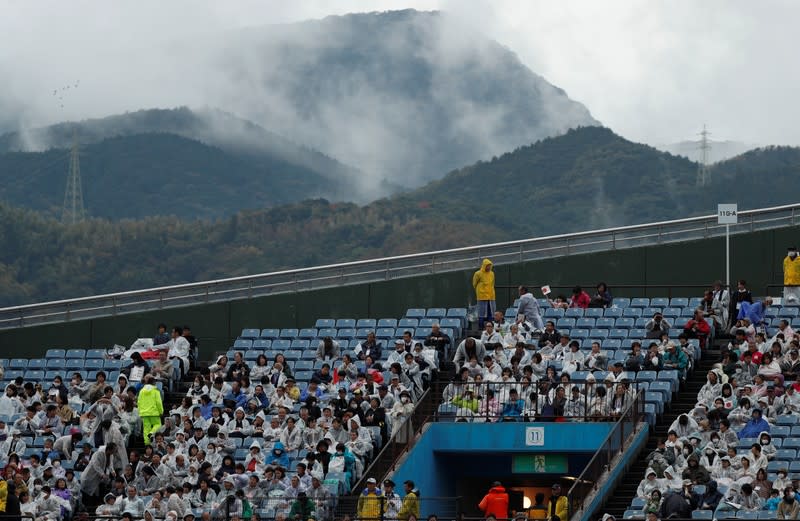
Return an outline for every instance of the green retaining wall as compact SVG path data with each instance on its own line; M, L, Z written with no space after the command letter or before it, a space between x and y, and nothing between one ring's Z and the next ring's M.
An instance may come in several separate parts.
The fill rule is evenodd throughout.
M47 348L101 348L116 344L129 345L138 337L153 336L156 323L189 324L200 341L202 358L209 358L212 351L227 349L244 327L312 327L317 318L363 318L400 317L410 307L465 307L474 302L471 280L472 270L356 285L154 311L56 324L20 328L0 331L0 358L41 356ZM514 286L518 284L569 286L576 284L592 285L598 281L606 281L615 296L665 296L668 289L622 289L614 285L702 285L725 276L724 238L709 239L586 254L579 254L496 267L496 286ZM754 293L763 294L769 284L782 283L782 260L788 245L797 245L800 226L736 235L731 238L731 279L745 278ZM505 309L516 296L511 288L498 290L498 308ZM700 289L676 288L671 289L671 296L700 296Z

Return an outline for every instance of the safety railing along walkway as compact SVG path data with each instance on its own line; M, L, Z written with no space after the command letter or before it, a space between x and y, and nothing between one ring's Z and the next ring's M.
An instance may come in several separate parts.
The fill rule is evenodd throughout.
M261 274L34 304L0 309L0 329L69 321L224 301L397 279L423 275L472 269L479 265L481 258L490 257L496 265L516 263L562 256L718 237L725 234L726 226L717 224L716 214L698 217L483 245ZM738 212L738 224L730 225L730 232L734 234L785 227L800 223L800 204L796 204Z

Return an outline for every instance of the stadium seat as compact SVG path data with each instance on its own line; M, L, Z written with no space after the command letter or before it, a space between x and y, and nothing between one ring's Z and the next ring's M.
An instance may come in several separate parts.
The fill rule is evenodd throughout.
M792 426L798 424L800 421L800 417L793 415L781 415L776 418L776 425Z
M646 391L645 394L645 402L654 404L656 407L656 413L659 415L663 414L664 410L664 400L662 392L652 391Z
M782 438L790 436L791 430L790 426L780 425L776 425L771 428L770 433L773 438L777 437Z
M419 323L419 319L413 318L405 318L398 321L397 329L408 328L414 328L418 327Z
M622 316L630 318L638 318L644 315L642 308L638 308L630 307L632 308L627 308L623 310Z
M588 308L584 310L584 317L591 318L599 318L603 316L603 309L601 308Z
M291 344L291 341L286 339L280 339L272 341L272 350L279 351L284 351L290 348Z
M310 340L318 337L318 330L315 328L304 328L299 330L298 337L299 339L303 339Z
M27 369L31 370L42 369L46 368L47 364L50 361L46 359L29 359ZM65 366L63 365L57 368L62 368ZM63 360L62 358L58 360Z
M24 379L27 381L36 382L40 382L44 380L45 376L45 371L41 370L27 370L24 375Z
M796 449L800 448L800 438L786 438L783 443L782 448L787 449L792 448Z
M572 329L570 335L572 339L585 339L589 337L589 331L588 329L584 329L576 328L577 329Z
M244 359L251 367L255 361L258 357L262 353L257 350L253 349L251 349L244 352Z
M66 365L66 360L63 358L57 359L48 359L46 368L55 370L58 369L63 369ZM30 370L30 363L29 368Z
M626 317L616 319L614 327L622 329L630 329L634 327L635 323L634 318Z
M66 351L63 349L49 349L46 351L45 358L47 359L60 358L62 359L66 357Z
M582 318L584 315L584 310L581 308L570 308L565 311L564 317L569 318Z
M615 319L611 318L597 318L595 324L595 328L602 329L609 329L614 327L615 323Z
M256 349L265 350L271 348L272 344L272 340L266 339L258 339L253 341L252 349Z
M693 510L692 513L692 519L703 520L711 520L715 513L711 510Z
M628 329L623 329L615 328L610 330L609 329L609 334L608 338L620 340L628 338Z
M646 500L642 498L636 497L635 496L631 502L630 507L632 509L642 509L644 508L646 504Z
M233 347L236 349L248 349L252 348L252 340L242 338L235 340Z
M565 311L563 309L559 308L547 308L544 313L544 318L560 318L564 316L565 315Z
M609 338L601 341L601 348L604 350L615 351L621 349L621 339L617 338Z
M575 321L575 327L585 329L590 329L595 327L596 319L594 318L580 318Z
M420 327L415 330L413 337L414 339L421 340L426 339L431 333L432 329L429 327Z
M65 370L78 371L83 369L85 361L84 359L66 359Z
M260 338L274 340L279 338L280 334L279 329L271 328L266 329L262 329L260 333Z
M412 308L407 310L405 314L405 318L416 318L414 319L424 318L426 315L426 310L421 308Z
M664 309L662 313L665 318L673 318L681 316L682 310L683 309L678 308L670 307L665 309Z
M318 329L331 328L335 328L335 323L337 322L333 319L317 319L315 323L314 328Z
M430 328L433 324L438 322L438 319L433 318L429 318L425 318L419 319L418 327L425 327Z
M636 381L641 381L652 382L657 380L658 375L656 371L639 371L636 376Z
M645 403L644 408L644 412L646 420L650 424L651 428L655 428L657 420L657 409L655 403Z
M302 351L301 350L293 349L289 349L285 351L284 350L284 355L287 360L291 361L295 361L300 360L302 355Z
M413 338L415 332L415 328L408 328L400 327L395 330L395 335L393 335L397 338L401 338L404 334L405 332L409 332Z
M623 515L623 519L642 519L645 517L643 511L644 510L626 510Z
M240 338L245 339L250 339L250 340L254 339L259 338L260 334L260 329L247 328L243 329L240 335Z
M378 320L377 327L380 328L391 328L396 329L398 323L397 319L391 318L383 318Z
M356 328L368 328L374 330L377 326L377 322L375 319L371 319L367 318L368 319L359 319L356 324Z
M650 299L650 307L656 307L663 308L669 306L669 299L664 297L658 297ZM648 307L647 305L643 307ZM674 307L679 307L678 305Z
M788 318L797 318L800 314L800 308L792 306L794 307L782 307L779 313L779 317Z
M447 311L447 318L456 318L461 320L463 326L467 316L467 312L466 308L449 308Z
M356 337L356 330L352 328L343 328L339 329L337 335L338 339L344 339L349 340Z
M86 356L86 349L67 349L65 356L68 359L84 359Z
M603 339L608 337L609 331L610 330L604 329L592 329L589 333L589 337L595 339Z
M612 302L612 306L622 308L626 308L630 306L630 298L619 297L617 298L613 298Z
M356 320L354 319L350 319L347 318L343 319L338 319L336 322L336 328L350 328L354 329L356 326Z
M623 316L623 310L619 308L606 308L603 312L603 316L609 318L618 318Z
M86 359L84 365L84 369L88 371L95 371L102 370L104 361L103 359Z
M290 349L295 350L303 350L308 349L310 345L310 341L306 339L298 339L293 340L291 344Z
M296 339L299 333L299 330L295 328L285 328L280 330L279 337L282 339L286 339L291 340Z
M9 369L26 369L28 365L29 360L22 358L14 358L9 361Z
M637 307L641 308L650 307L650 299L648 298L633 298L630 302L630 307Z
M444 308L429 308L426 313L426 317L435 319L439 320L447 316L447 310Z
M571 328L575 327L576 323L576 318L570 318L564 317L566 318L561 318L557 320L556 325L557 329Z

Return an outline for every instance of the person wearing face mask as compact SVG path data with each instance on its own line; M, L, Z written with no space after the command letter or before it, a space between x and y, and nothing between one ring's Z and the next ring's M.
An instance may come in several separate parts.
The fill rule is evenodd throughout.
M409 392L405 390L400 393L400 399L394 404L390 413L392 420L392 436L398 436L398 441L402 442L410 440L411 435L413 431L410 424L410 417L415 405L411 401L411 397Z
M778 519L797 519L800 515L800 502L797 501L795 497L795 491L791 486L784 488L783 498L779 504L776 514Z

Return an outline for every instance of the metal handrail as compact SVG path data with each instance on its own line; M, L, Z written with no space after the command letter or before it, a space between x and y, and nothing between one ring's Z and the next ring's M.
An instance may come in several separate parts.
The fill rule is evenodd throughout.
M725 233L725 225L716 224L716 214L683 219L480 245L452 249L243 276L25 305L0 308L0 329L84 319L222 301L244 299L273 294L295 292L344 285L368 283L435 273L464 270L476 266L482 257L491 257L495 264L501 265L561 256L566 254L618 249L720 236ZM739 212L739 224L731 226L731 234L795 225L795 214L800 204L795 204Z

